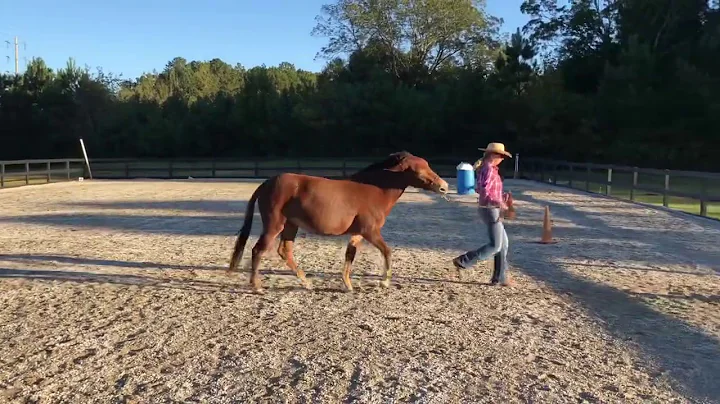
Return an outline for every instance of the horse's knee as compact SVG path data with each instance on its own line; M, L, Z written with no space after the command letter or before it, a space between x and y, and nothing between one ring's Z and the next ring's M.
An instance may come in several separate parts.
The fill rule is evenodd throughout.
M256 254L266 252L270 244L270 241L268 236L261 236L254 246L252 250L253 253Z

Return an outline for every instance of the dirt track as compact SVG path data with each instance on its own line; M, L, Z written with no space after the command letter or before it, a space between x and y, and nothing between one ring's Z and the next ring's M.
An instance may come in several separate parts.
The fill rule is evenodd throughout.
M382 232L394 251L394 280L389 290L376 287L382 261L378 251L363 243L354 268L355 294L343 293L340 272L346 239L300 235L294 254L316 289L306 292L274 253L264 260L266 296L248 294L246 272L228 279L224 274L236 231L241 227L245 201L258 183L183 181L85 182L0 190L0 402L382 402L720 402L720 223L520 181L506 183L518 202L518 219L507 223L511 246L511 273L518 285L514 288L487 287L490 272L484 263L459 280L445 272L453 256L484 241L470 197L454 197L454 203L411 190L402 197ZM538 245L543 206L552 208L556 245ZM261 226L256 216L251 246Z

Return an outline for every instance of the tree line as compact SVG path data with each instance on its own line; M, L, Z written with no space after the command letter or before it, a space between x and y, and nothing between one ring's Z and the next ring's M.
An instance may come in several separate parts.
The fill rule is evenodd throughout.
M30 61L23 75L0 74L0 159L61 158L78 155L78 138L82 137L94 157L342 157L382 155L403 149L425 156L476 155L476 149L491 141L503 141L510 150L528 156L657 167L708 170L720 170L720 92L720 4L701 0L525 0L520 9L531 21L508 37L498 31L502 20L488 14L480 0L337 0L322 7L312 34L326 38L326 45L318 53L328 61L321 72L304 71L289 63L248 68L219 60L189 61L177 56L161 70L126 81L106 72L79 68L71 58L65 68L51 70L40 57Z

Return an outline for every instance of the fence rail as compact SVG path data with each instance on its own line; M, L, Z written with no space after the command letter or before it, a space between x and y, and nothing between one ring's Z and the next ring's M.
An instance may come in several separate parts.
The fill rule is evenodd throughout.
M720 180L720 173L673 170L663 170L603 164L581 163L532 158L522 158L518 166L518 176L534 180L607 195L635 201L660 205L707 217L720 218Z

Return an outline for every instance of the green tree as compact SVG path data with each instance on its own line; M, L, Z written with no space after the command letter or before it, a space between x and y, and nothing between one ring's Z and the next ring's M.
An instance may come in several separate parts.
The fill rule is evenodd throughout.
M235 67L220 60L190 61L178 56L160 69L127 79L77 66L72 59L61 69L51 70L42 59L32 59L23 75L0 75L0 159L77 156L77 138L84 138L94 157L365 156L406 149L422 155L473 159L475 147L497 139L523 155L689 169L720 169L714 154L720 149L720 99L720 11L717 2L665 0L525 0L520 9L531 17L529 23L503 41L497 31L499 19L486 14L483 2L447 0L338 0L323 7L313 34L327 36L328 42L319 54L329 59L320 73L304 71L287 62L275 66Z
M500 21L487 15L484 11L484 2L477 0L340 0L335 3L322 6L323 16L319 17L312 34L328 38L328 44L322 48L320 55L331 58L358 52L368 48L374 48L383 53L387 69L397 78L413 84L436 72L444 64L464 65L485 58L496 50L496 45L492 36Z

